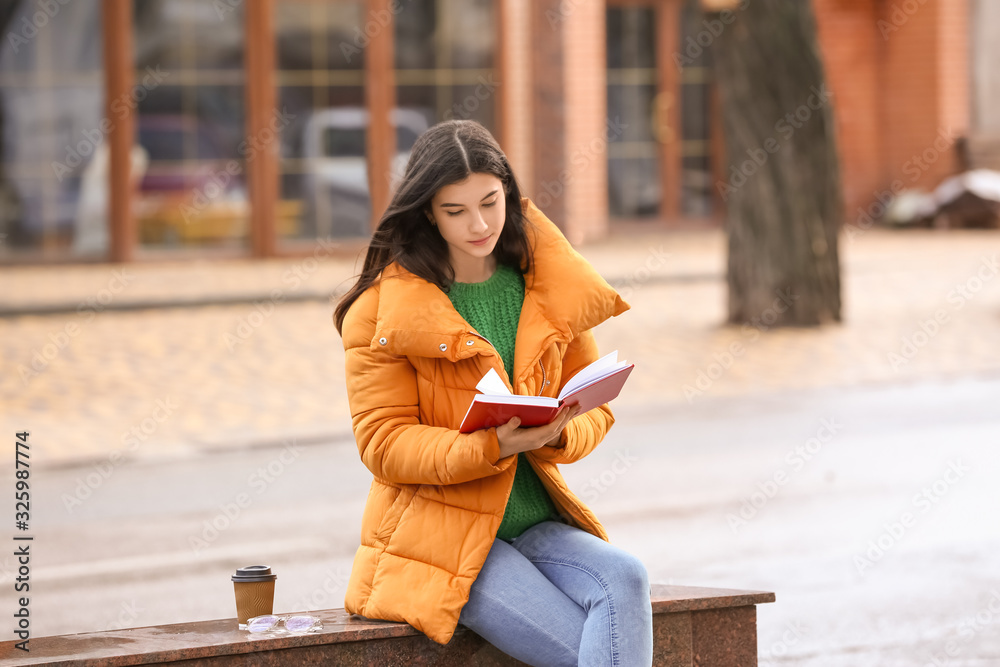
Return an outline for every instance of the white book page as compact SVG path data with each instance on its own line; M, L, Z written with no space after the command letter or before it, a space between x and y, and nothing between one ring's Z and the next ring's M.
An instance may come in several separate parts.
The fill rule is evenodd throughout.
M511 394L505 395L483 395L481 394L474 397L474 402L494 404L497 405L507 404L518 405L531 405L558 406L558 400L554 398L539 396L515 395Z
M588 385L629 365L627 361L623 360L619 362L617 358L618 351L616 350L597 360L580 371L566 383L559 395L560 399Z
M490 368L488 372L484 375L476 386L476 389L484 394L492 395L507 396L512 395L507 386L494 368Z

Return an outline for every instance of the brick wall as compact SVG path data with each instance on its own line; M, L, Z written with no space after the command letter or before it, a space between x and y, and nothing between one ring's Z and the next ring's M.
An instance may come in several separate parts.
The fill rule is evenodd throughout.
M566 110L565 106L563 41L565 33L561 0L537 0L531 3L531 60L532 72L533 178L526 188L537 205L556 224L565 231L567 217L565 187L559 175L564 167Z
M971 10L972 14L971 23L974 56L973 99L974 108L972 126L976 134L1000 135L1000 69L997 65L1000 60L1000 3L995 0L973 0Z
M567 237L575 243L603 236L607 229L608 211L606 49L606 4L599 0L586 0L578 3L566 16L564 46L565 62L574 64L567 68L565 81L566 109L566 127Z
M908 188L931 189L958 169L953 146L954 138L968 133L970 124L969 0L813 0L828 83L833 93L846 213L849 222L896 181ZM605 25L606 3L601 0L537 0L531 3L532 149L533 178L526 188L574 243L600 236L607 231L607 187Z
M858 206L865 206L898 181L908 188L932 189L958 168L953 147L955 137L968 133L970 109L968 46L968 0L814 0L822 52L835 104L844 195L849 220L856 218Z
M534 196L528 190L533 181L533 166L532 154L533 132L531 113L532 85L532 48L530 32L524 28L530 24L530 0L506 0L498 3L497 11L504 13L500 18L504 27L501 36L502 42L498 55L503 61L500 70L505 78L498 83L501 91L499 97L503 107L500 111L502 127L500 141L525 196Z
M883 181L881 162L882 139L879 104L880 90L879 69L881 38L876 26L877 16L873 0L815 0L817 26L828 84L833 94L843 190L848 219L852 218L857 207L867 205Z
M533 178L526 188L535 202L562 230L572 243L602 237L608 230L607 170L606 55L605 38L606 5L602 0L534 0L531 11L532 27L531 56L533 87Z
M969 52L971 33L969 25L969 11L968 0L947 0L938 2L938 18L937 22L939 50L938 68L937 72L941 110L940 124L944 127L950 127L964 135L968 135L971 124L971 95L970 84L971 74Z

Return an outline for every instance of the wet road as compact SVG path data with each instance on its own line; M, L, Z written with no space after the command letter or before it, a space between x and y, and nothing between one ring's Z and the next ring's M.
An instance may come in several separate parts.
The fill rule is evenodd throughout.
M945 382L808 390L742 397L708 396L690 405L623 405L610 436L588 459L562 468L568 482L603 520L614 542L640 556L657 582L776 591L778 602L758 608L761 665L982 666L1000 664L1000 460L1000 378L986 374ZM237 566L266 562L278 572L276 611L341 607L369 480L351 441L287 442L282 446L191 455L185 458L127 460L111 467L38 468L33 474L32 612L34 636L234 616L230 574ZM10 603L13 556L0 558L4 605Z

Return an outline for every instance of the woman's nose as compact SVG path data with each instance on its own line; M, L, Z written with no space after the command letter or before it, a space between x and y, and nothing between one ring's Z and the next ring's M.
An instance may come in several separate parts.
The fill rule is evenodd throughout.
M474 232L484 231L484 230L488 229L488 225L482 215L478 213L474 213L472 217L472 222L470 230Z

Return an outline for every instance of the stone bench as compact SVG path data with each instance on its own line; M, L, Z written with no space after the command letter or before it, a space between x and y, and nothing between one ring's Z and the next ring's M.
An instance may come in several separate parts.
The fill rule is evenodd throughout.
M30 639L28 654L15 649L13 641L0 644L0 661L5 665L61 665L77 667L115 667L129 665L168 664L190 667L213 666L325 665L428 666L507 666L524 664L505 656L476 635L460 626L448 646L439 646L406 624L370 620L348 614L342 609L308 612L323 619L324 629L318 633L296 636L285 635L252 639L247 632L238 630L235 618ZM774 593L678 586L653 585L652 603L654 616L654 665L673 667L748 667L757 665L756 604L775 601Z

